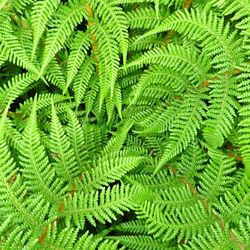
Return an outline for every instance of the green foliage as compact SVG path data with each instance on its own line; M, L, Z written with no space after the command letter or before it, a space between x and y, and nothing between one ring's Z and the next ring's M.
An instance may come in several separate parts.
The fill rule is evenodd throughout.
M27 250L52 249L115 250L206 249L237 250L250 249L250 89L250 0L244 0L71 0L0 0L0 214L0 249L6 250L21 249Z

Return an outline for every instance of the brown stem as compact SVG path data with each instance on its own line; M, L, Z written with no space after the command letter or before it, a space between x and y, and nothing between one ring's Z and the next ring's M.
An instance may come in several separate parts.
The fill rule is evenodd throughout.
M192 7L192 0L185 0L183 4L183 8L188 9Z
M94 25L94 20L93 22L94 14L93 10L90 4L87 4L86 7L86 11L89 17L88 24L87 24L90 29L90 37L92 44L91 46L93 54L92 56L94 61L96 65L96 70L98 74L99 68L99 64L97 56L95 54L96 51L98 46L97 40L96 36L92 30L92 28Z

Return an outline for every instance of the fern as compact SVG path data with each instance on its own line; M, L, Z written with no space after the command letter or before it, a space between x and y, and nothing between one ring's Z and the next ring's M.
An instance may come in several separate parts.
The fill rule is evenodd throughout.
M65 5L60 7L57 13L57 18L52 21L50 32L49 31L45 41L45 47L43 55L43 59L41 63L41 67L40 74L43 74L44 70L45 70L49 63L59 50L61 49L65 42L72 32L75 26L80 22L82 17L87 14L85 12L84 5L81 5L79 1L75 0L70 2L69 6Z
M250 120L249 55L250 43L249 0L210 0L54 0L0 0L0 215L0 249L8 250L73 249L93 250L140 249L202 249L245 250L250 248Z
M40 39L41 39L42 35L45 30L47 22L49 21L57 7L59 6L60 2L59 0L55 1L46 0L44 1L39 1L34 4L32 11L32 25L34 32L33 48L32 53L32 58L33 58Z

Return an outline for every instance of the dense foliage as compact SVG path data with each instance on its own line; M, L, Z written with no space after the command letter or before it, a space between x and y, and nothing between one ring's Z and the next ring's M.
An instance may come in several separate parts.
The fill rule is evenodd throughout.
M124 249L147 250L185 249L210 250L250 249L250 52L250 0L71 0L0 0L0 224L0 249L7 250L50 249L107 250Z

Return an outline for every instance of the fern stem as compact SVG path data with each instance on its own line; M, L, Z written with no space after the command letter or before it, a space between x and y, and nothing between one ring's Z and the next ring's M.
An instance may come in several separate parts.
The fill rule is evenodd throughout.
M96 71L98 74L99 70L99 63L96 55L95 54L96 51L98 46L97 40L96 36L93 31L92 28L94 25L94 20L93 22L94 14L93 10L90 4L87 4L86 7L86 11L89 17L88 24L87 24L90 29L90 40L92 41L91 48L93 53L92 57L95 63L96 67Z
M190 9L192 6L192 0L185 0L183 4L183 8L186 9Z

